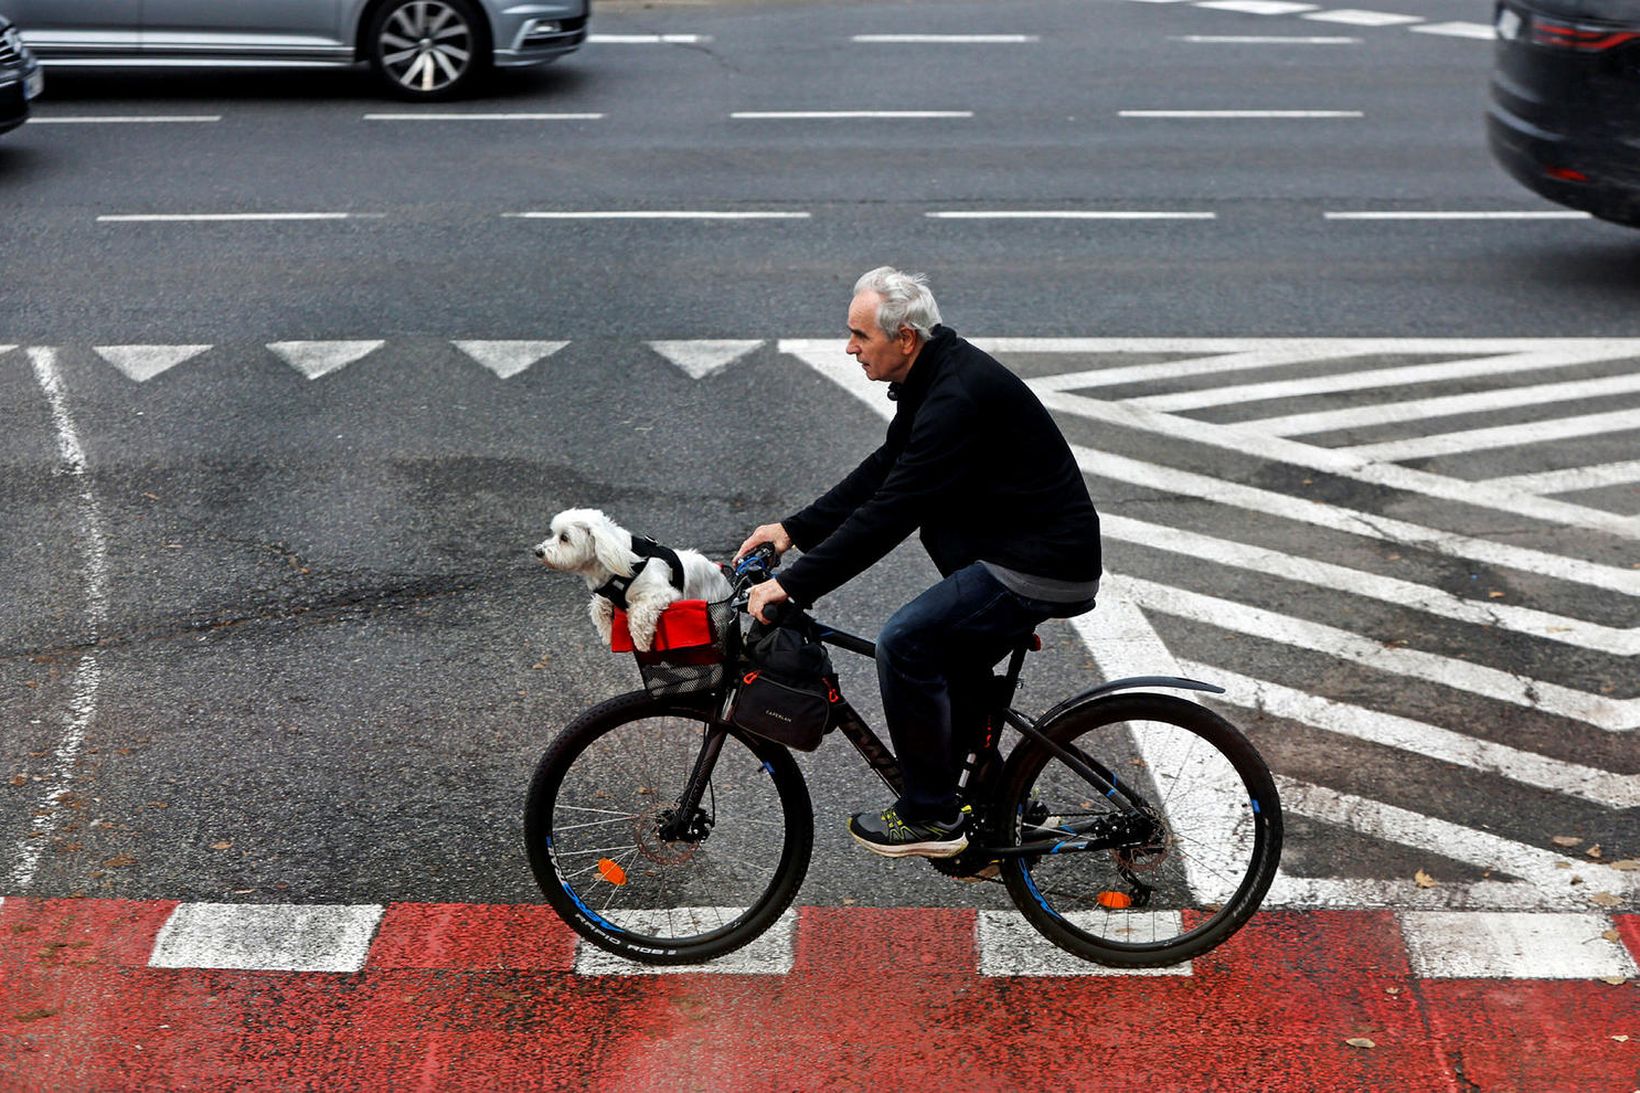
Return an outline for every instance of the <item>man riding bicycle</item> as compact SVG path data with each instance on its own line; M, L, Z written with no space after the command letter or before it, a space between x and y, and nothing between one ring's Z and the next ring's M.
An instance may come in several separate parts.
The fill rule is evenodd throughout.
M751 592L749 611L763 622L769 605L791 600L807 606L866 570L916 529L943 579L896 612L879 633L875 651L885 716L905 781L904 796L880 813L857 813L850 819L850 834L867 849L885 856L953 857L967 847L966 822L957 805L959 770L993 665L1047 618L1077 615L1092 608L1101 570L1098 518L1071 449L1046 409L1020 378L944 326L925 277L881 266L859 278L848 310L848 350L872 381L886 382L897 409L884 443L838 484L800 512L752 531L738 554L768 542L779 555L796 545L803 555Z

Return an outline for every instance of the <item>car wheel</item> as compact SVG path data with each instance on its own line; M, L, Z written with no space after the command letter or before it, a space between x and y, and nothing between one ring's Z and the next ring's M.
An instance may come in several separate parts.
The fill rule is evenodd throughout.
M427 101L453 98L473 86L489 68L492 59L486 26L467 0L389 0L375 14L367 34L372 69L393 94L406 99Z

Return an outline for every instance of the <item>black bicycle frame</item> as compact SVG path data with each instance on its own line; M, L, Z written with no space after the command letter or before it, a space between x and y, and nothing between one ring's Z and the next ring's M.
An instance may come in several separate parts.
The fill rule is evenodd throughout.
M1094 836L1073 826L1062 829L1061 836L1007 847L977 847L982 852L999 858L1102 849L1131 844L1139 837L1137 823L1147 824L1154 813L1152 806L1102 764L1078 748L1061 744L1039 730L1036 721L1011 707L1030 642L1022 642L1011 651L1008 667L992 697L991 718L998 718L1047 750L1116 806L1118 824L1111 831ZM682 838L689 829L690 818L698 810L729 729L717 716L713 717L672 821L660 832L663 838ZM904 794L904 778L896 757L846 700L839 704L836 727L896 797ZM875 642L822 624L817 635L822 642L874 660ZM1083 827L1112 824L1110 819L1102 818Z

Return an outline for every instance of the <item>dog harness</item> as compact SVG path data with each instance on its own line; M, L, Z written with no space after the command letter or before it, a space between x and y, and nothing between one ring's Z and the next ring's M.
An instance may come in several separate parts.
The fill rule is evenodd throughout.
M681 593L684 588L684 567L676 551L646 537L632 535L631 551L641 559L661 558L670 567L670 583ZM609 580L594 590L594 594L608 599L623 611L627 609L626 592L636 578L639 567L635 565L633 576L612 575Z

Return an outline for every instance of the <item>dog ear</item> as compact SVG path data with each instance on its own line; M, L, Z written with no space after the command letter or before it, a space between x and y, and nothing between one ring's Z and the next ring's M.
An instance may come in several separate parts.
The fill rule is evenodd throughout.
M632 564L633 556L630 547L630 536L607 519L590 521L588 528L592 539L595 556L600 564L615 574L624 577L631 577L634 573Z

